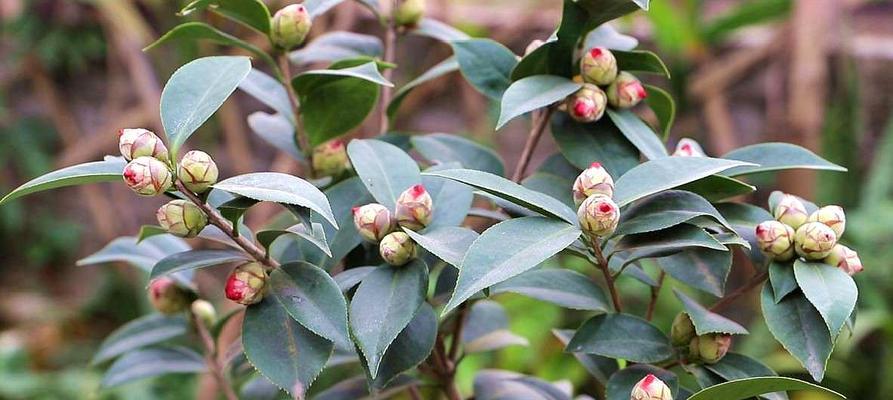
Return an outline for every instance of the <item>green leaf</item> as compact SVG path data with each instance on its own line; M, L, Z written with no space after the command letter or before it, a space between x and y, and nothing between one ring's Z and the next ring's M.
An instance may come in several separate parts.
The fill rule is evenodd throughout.
M296 160L304 160L304 156L301 152L295 140L295 133L294 126L284 117L279 114L269 114L262 111L258 111L248 115L247 120L248 125L255 134L277 149L289 155Z
M521 182L523 187L543 193L560 201L564 204L571 208L575 207L572 191L567 190L573 186L573 181L545 172L537 172L527 177Z
M606 23L599 26L594 29L587 34L584 40L584 49L590 49L594 47L604 47L616 52L616 50L627 51L632 50L638 46L639 42L635 37L620 33L610 24Z
M422 176L422 183L431 196L435 205L432 211L432 221L426 228L431 229L448 226L456 226L462 224L471 208L474 198L473 188L452 180L431 176ZM459 167L459 163L451 162L447 164L439 164L428 168L426 172L455 168Z
M168 141L171 160L176 160L180 148L185 142L204 122L208 120L232 93L251 70L250 58L241 56L211 56L197 59L186 64L174 72L162 91L160 108L162 121Z
M433 163L439 163L458 162L464 168L488 172L500 176L504 175L503 161L495 151L462 136L443 133L433 133L428 135L412 136L410 140L415 150L419 152L424 158Z
M647 159L652 160L667 157L668 155L663 143L650 127L646 124L635 114L631 111L627 110L616 111L609 109L605 111L610 119L625 136L642 154Z
M689 224L681 224L658 231L626 235L613 248L612 252L626 251L640 249L645 249L651 252L662 254L668 251L678 251L684 249L697 247L723 251L727 251L726 247L703 229Z
M364 266L362 267L356 267L348 269L334 276L333 278L342 292L346 292L361 282L366 276L377 268L372 266Z
M305 224L297 224L282 230L272 230L262 231L257 233L257 240L263 247L268 249L272 242L283 235L293 235L301 238L312 244L324 252L328 257L333 257L326 241L325 230L322 224L318 223L311 223L312 228L309 232Z
M358 177L351 177L326 189L325 194L330 200L331 207L338 223L337 229L328 224L324 225L325 230L332 256L328 257L323 252L319 252L313 257L308 256L307 260L326 269L339 262L362 241L356 230L353 220L352 207L370 203L372 199ZM313 213L310 219L314 222L324 220L319 214Z
M90 162L67 167L51 172L31 180L15 189L0 200L0 205L17 198L30 194L46 190L90 183L122 181L122 172L127 162L122 157L108 157L103 161Z
M403 101L413 89L425 83L459 70L459 64L455 57L450 57L435 65L421 75L401 87L394 95L387 108L387 115L392 121Z
M739 167L725 171L723 175L734 176L747 175L762 172L792 169L808 169L844 172L848 170L824 159L804 148L790 143L761 143L736 149L721 157L725 159L746 161L757 165Z
M661 135L660 137L665 143L669 135L675 119L676 109L676 105L671 94L659 87L647 84L645 85L648 95L646 102L655 114L660 124Z
M672 372L654 366L643 364L638 364L622 369L611 376L606 386L606 400L629 400L633 387L648 374L654 375L669 387L674 397L678 394L679 385L677 376Z
M173 42L182 44L187 41L193 41L206 40L220 45L238 47L251 53L257 58L262 60L270 66L274 68L277 64L265 51L252 44L227 33L219 30L210 25L200 22L188 22L179 25L171 29L154 42L143 49L143 51L149 51L159 46Z
M701 35L706 42L712 45L721 41L731 34L751 25L764 23L783 18L789 15L791 9L792 1L788 0L758 0L738 4L707 22L701 29Z
M310 16L314 18L319 16L323 14L332 8L343 2L345 0L307 0L303 3L307 9ZM360 2L365 3L365 0Z
M296 262L282 265L270 274L270 286L271 292L291 316L299 323L317 335L336 343L339 347L352 348L348 332L347 313L347 303L335 281L322 269L306 262Z
M561 101L581 88L582 84L563 77L551 75L533 75L513 82L505 91L502 97L500 115L496 127L497 131L509 121L519 116L538 109L547 107Z
M745 162L704 157L665 157L648 161L632 169L616 180L614 198L615 202L622 207L634 201L663 190L670 189L734 167L751 164Z
M297 65L301 65L319 62L332 62L344 59L366 56L371 57L380 57L383 51L383 45L379 37L345 31L334 31L325 33L316 37L304 47L289 54L290 61Z
M115 262L123 262L136 267L148 274L157 263L165 257L192 249L183 239L168 234L149 237L139 243L135 237L127 236L116 238L94 254L77 261L78 266L92 265ZM174 274L171 276L185 286L189 287L193 286L192 281L193 271L189 270Z
M605 357L625 359L629 361L640 363L653 363L668 359L673 356L673 350L668 338L657 328L643 319L627 314L600 314L586 321L577 331L567 346L566 351L600 355Z
M468 39L464 40L454 40L450 42L462 73L466 80L481 93L494 100L499 101L511 84L510 74L517 63L515 54L499 43L489 39Z
M774 371L759 361L742 354L734 353L728 353L718 362L714 364L704 364L705 368L718 375L724 379L729 381L754 377L778 376ZM759 396L769 400L787 400L787 395L783 392L776 392L774 393L766 393Z
M154 225L142 225L138 233L137 238L137 243L151 237L168 233L167 230L160 226Z
M662 60L653 52L641 50L624 51L616 50L612 50L617 62L618 69L623 71L652 73L662 75L667 78L670 78L670 72Z
M536 269L524 273L495 285L491 288L490 293L495 294L510 292L553 303L566 308L582 310L588 310L606 312L610 310L607 299L602 289L591 281L588 277L572 270L560 269Z
M269 35L271 28L271 16L270 12L262 0L195 0L190 3L180 11L180 15L187 15L195 11L207 8L234 21L238 22L257 30L262 33Z
M618 367L617 360L596 355L577 353L571 353L589 373L592 376L601 384L605 385L612 374L617 371ZM566 347L576 332L569 329L563 330L553 329L552 332L561 344Z
M605 118L589 124L577 122L564 113L554 114L551 120L551 131L560 151L569 162L579 169L586 169L594 162L599 162L616 179L639 164L639 151L623 134L616 126Z
M315 379L323 369L333 350L333 343L313 333L296 322L273 296L267 296L261 302L247 308L242 326L242 347L249 362L265 377L281 389L286 391L295 398L302 398Z
M322 192L313 185L302 179L288 174L272 172L261 172L241 175L223 180L213 185L214 188L260 201L266 201L299 206L307 208L321 215L337 229L338 226L327 198Z
M149 282L163 276L183 271L242 261L247 261L251 259L244 252L235 250L190 250L184 252L173 254L162 259L155 264L150 273Z
M658 265L672 277L693 287L716 296L723 296L725 284L732 265L732 251L721 251L705 248L693 248L657 260Z
M494 400L517 399L546 400L572 400L567 391L558 385L530 376L523 375L515 372L492 369L484 369L475 375L473 387L475 400Z
M393 210L396 204L396 200L403 191L412 186L421 183L421 178L417 164L409 155L399 148L389 143L372 139L355 139L348 144L347 151L354 168L369 192L380 203L389 209Z
M726 382L708 388L700 391L688 398L688 400L711 400L715 399L732 400L742 400L768 393L798 390L806 390L817 391L833 398L842 399L846 399L843 395L814 384L792 378L782 377L755 377Z
M429 37L445 43L449 43L453 41L471 39L468 35L461 31L453 27L435 19L429 18L422 18L417 27L411 31L411 33Z
M699 217L709 217L728 229L733 230L731 226L713 205L703 198L693 193L679 190L670 190L647 197L624 213L614 235L634 234L655 231L672 227Z
M367 363L371 378L375 380L384 355L388 348L398 335L410 322L424 301L428 286L428 270L424 262L417 259L409 264L399 267L386 265L379 267L364 278L360 284L350 304L350 327L354 340L361 351Z
M106 372L101 383L102 387L108 388L134 381L161 375L179 373L200 373L206 370L205 363L201 355L190 349L182 347L175 347L171 348L150 348L133 351L126 354L114 362Z
M677 298L681 301L686 312L690 317L698 336L712 333L735 334L747 335L748 331L739 324L720 315L712 312L678 290L674 287L673 291Z
M736 179L720 175L711 175L677 187L678 189L692 192L704 197L709 201L716 202L742 195L749 194L755 191L756 187Z
M768 285L764 285L761 296L762 311L769 330L791 355L795 357L807 370L816 381L821 381L824 375L826 365L833 347L832 337L823 318L807 299L800 293L789 295L776 304L771 289ZM769 392L779 391L776 389Z
M439 171L425 172L422 176L436 176L454 180L474 187L485 192L543 215L561 219L572 224L577 222L577 213L556 199L524 187L501 177L485 172L466 169L452 169Z
M91 361L91 365L99 364L129 352L151 345L157 344L186 334L188 325L187 321L182 315L176 316L167 316L160 314L150 314L129 322L112 332L102 343Z
M779 303L782 299L799 288L795 275L793 265L789 262L784 263L776 262L772 262L769 266L769 279L773 292L775 303Z
M257 100L271 108L281 116L286 117L289 124L288 129L293 147L294 145L294 130L293 126L295 122L294 111L285 86L278 80L256 69L252 69L243 81L238 86L241 90L248 94ZM262 136L262 132L257 132Z
M855 308L858 295L858 289L851 276L839 268L826 264L814 262L807 262L797 259L794 263L793 269L796 280L804 295L815 307L826 322L832 336L836 337Z
M460 269L462 260L471 244L479 236L476 232L470 229L461 227L437 227L439 228L425 230L424 233L418 233L408 229L402 228L417 244L442 260Z
M423 302L411 321L400 333L390 346L383 357L377 376L371 382L372 388L381 389L386 387L402 373L415 368L428 357L433 349L437 335L438 323L435 312L429 304Z
M522 217L501 222L489 228L474 241L464 257L454 293L444 309L443 314L447 313L479 291L518 275L534 267L564 249L582 235L578 228L564 222L541 217Z
M524 338L516 335L510 331L508 317L503 306L496 302L488 300L481 300L474 303L471 307L466 318L465 327L461 333L461 340L464 352L469 353L476 353L490 351L516 345L527 346L529 342Z

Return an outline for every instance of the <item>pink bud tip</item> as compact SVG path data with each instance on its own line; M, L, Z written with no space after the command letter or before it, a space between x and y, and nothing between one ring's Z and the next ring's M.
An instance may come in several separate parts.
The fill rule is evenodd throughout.
M612 207L609 204L605 203L601 203L599 206L599 211L603 213L607 213L612 211Z
M125 169L123 176L126 181L132 184L136 184L136 173L134 170L130 169Z
M423 195L426 191L426 190L423 185L419 184L412 186L410 194L414 197L417 197Z
M641 84L638 88L638 93L637 93L640 98L643 99L647 98L648 95L643 85L642 87Z
M642 384L642 389L647 390L649 386L653 384L656 378L653 374L649 374L643 379Z
M601 168L602 166L602 164L598 162L593 162L590 166L590 168Z
M757 235L761 235L766 232L766 228L765 227L761 225L757 225L756 229L756 233Z
M574 108L574 112L576 116L580 117L584 117L588 114L590 110L590 106L585 102L581 101L579 101L575 103Z
M361 207L357 207L359 206L355 207L352 207L351 212L352 210L352 214L356 215Z
M590 56L594 58L600 57L601 56L603 52L601 48L595 47L597 48L592 48L590 51Z
M344 142L341 140L334 140L330 142L329 147L333 149L338 149L344 147Z
M117 131L117 135L119 138L123 135L123 131L124 129L122 128Z
M682 150L687 151L691 151L692 149L691 145L688 143L686 143L681 146L681 148Z

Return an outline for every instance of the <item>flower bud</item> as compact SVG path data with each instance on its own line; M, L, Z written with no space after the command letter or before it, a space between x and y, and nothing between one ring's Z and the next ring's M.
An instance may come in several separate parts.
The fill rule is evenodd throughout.
M670 336L673 346L678 347L685 346L689 344L693 338L697 336L695 328L688 314L684 313L679 313L673 321L671 328Z
M178 177L183 183L186 188L196 193L202 193L208 190L209 187L217 182L218 176L218 169L215 162L207 153L197 150L193 150L186 153L180 161L178 171Z
M603 47L595 47L584 53L580 63L581 74L586 82L603 86L609 85L616 79L618 72L617 62L612 52Z
M123 171L123 178L127 185L138 194L146 196L152 196L161 194L170 189L172 182L172 176L167 164L154 158L146 156L142 156L130 161L125 167Z
M420 22L426 11L426 4L425 0L403 0L394 13L394 20L397 26L415 27Z
M379 247L380 255L389 265L400 266L405 264L416 257L417 252L416 245L406 232L397 231L387 235L382 239Z
M601 194L609 197L613 197L614 185L614 181L608 172L597 162L593 162L590 167L584 170L576 179L573 186L573 196L575 204L579 206L587 197L597 194Z
M630 400L673 400L672 394L670 388L661 380L652 374L648 374L635 385L632 390L630 396Z
M627 72L620 72L617 76L616 80L607 88L607 95L608 103L613 107L622 109L631 108L647 97L647 93L642 84L635 76Z
M840 268L851 276L863 270L862 264L857 252L856 252L844 245L836 244L829 255L822 261L825 263Z
M581 205L578 210L578 216L581 228L586 233L590 235L601 237L607 236L614 232L618 224L620 216L618 206L607 196L600 194L595 194L587 198Z
M178 199L169 202L163 205L157 210L156 215L159 225L168 232L174 235L187 238L191 238L197 236L208 223L208 219L205 213L196 205L189 201Z
M689 344L689 361L698 362L698 361L709 364L714 364L723 358L730 348L731 342L731 336L723 334L708 334L694 337Z
M342 140L336 139L317 146L314 148L312 156L312 168L317 176L336 176L347 170L350 164L345 145Z
M565 107L570 116L577 121L587 123L597 121L603 116L607 100L605 93L595 85L584 83L582 88L573 94L567 97L565 101Z
M808 216L806 222L820 222L830 227L835 233L838 239L841 238L845 230L846 220L845 214L842 207L835 205L828 205L820 208Z
M267 276L265 271L262 265L256 262L248 262L238 266L232 271L227 280L225 288L225 294L228 299L240 304L249 305L257 303L262 300L266 288Z
M533 52L543 45L545 42L539 39L535 39L529 43L525 50L524 55L525 56L526 56Z
M431 222L433 206L433 201L430 195L426 190L423 185L417 184L402 192L396 201L396 207L395 216L398 224L403 227L416 231L424 228Z
M387 208L382 205L376 203L372 203L359 207L354 207L353 210L354 223L359 234L365 239L372 242L378 242L384 237L396 228L396 222Z
M139 157L146 156L155 158L164 161L168 159L168 151L162 140L152 132L148 130L140 128L132 129L125 128L118 131L119 143L119 150L126 160L132 160Z
M755 232L757 241L760 249L766 256L779 261L786 261L792 259L794 255L794 245L793 243L795 232L790 226L774 220L770 220L761 223L755 227Z
M706 155L698 142L692 139L688 138L682 138L678 143L672 156L683 157L706 157Z
M806 208L804 204L800 199L792 195L784 194L773 211L773 215L775 219L791 227L796 230L807 220L808 216Z
M214 306L206 300L200 299L193 301L190 307L191 311L195 316L198 321L202 323L207 327L213 326L217 318Z
M271 22L271 40L277 46L286 50L292 49L303 43L312 25L312 20L306 8L303 4L291 4L277 11L274 15Z
M162 277L152 281L149 286L148 294L150 302L155 309L160 313L169 315L183 311L188 307L194 296L191 291L178 285L174 279L167 277Z
M819 222L807 222L799 227L796 231L794 239L794 246L796 253L808 260L820 260L826 258L831 252L837 242L837 237L833 230L826 225Z

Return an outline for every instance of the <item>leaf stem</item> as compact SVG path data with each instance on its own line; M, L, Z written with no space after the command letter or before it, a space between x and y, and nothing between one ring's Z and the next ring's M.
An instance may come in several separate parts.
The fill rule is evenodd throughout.
M457 359L459 349L461 341L461 336L468 310L468 303L467 301L460 304L457 311L456 318L457 318L452 335L452 341L448 355L449 359L455 362Z
M709 308L710 311L715 311L723 309L732 303L737 299L765 281L769 275L768 268L754 277L744 285L740 287L736 290L718 301Z
M396 45L397 39L397 30L392 16L385 24L385 35L383 43L383 61L389 64L393 64L395 60ZM379 108L379 135L385 134L389 128L389 121L387 109L392 97L392 88L384 85L381 89L381 94ZM382 74L386 80L392 81L393 72L391 68L384 68ZM398 6L399 2L395 0L392 6L395 11Z
M651 288L651 295L649 303L647 307L645 318L648 322L652 320L658 298L664 282L666 274L662 269L659 273L657 280L657 286Z
M533 153L549 121L551 116L554 111L554 107L548 107L544 110L536 111L533 116L532 127L526 143L513 175L512 180L518 184L522 180Z
M309 163L312 152L308 137L300 119L300 105L295 91L291 83L292 81L291 67L287 52L283 51L279 56L279 67L283 80L283 84L288 95L289 101L293 110L295 121L295 136L299 147Z
M239 400L231 385L218 358L217 346L215 341L201 319L196 315L191 312L191 316L201 339L205 349L205 361L218 386L228 400Z
M622 302L614 281L614 277L609 270L609 264L602 251L598 238L587 235L590 241L590 245L598 262L598 267L602 272L611 296L613 305L616 313L622 313Z

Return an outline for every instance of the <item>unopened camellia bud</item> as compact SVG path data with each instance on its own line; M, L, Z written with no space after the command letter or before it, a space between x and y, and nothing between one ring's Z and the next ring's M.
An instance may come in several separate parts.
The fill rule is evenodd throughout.
M573 186L573 197L575 204L579 206L587 197L597 194L601 194L609 197L613 197L614 187L614 180L601 164L597 162L593 162L590 167L584 170L576 179Z
M394 20L397 26L401 26L414 27L420 22L426 11L426 0L403 0L394 12Z
M219 172L215 162L208 154L202 151L193 150L186 153L180 161L178 171L178 177L186 188L196 193L202 193L208 190L209 187L217 182Z
M808 216L806 208L804 204L800 199L792 195L784 194L774 209L773 214L774 218L779 221L790 226L796 230L807 220Z
M825 263L839 268L851 276L862 271L863 269L862 263L857 253L848 247L840 244L836 244L829 255L822 261Z
M614 82L606 89L608 102L613 107L622 109L631 108L647 97L647 93L641 82L633 75L627 72L619 72Z
M129 161L139 157L146 156L155 158L161 160L167 160L168 156L168 151L162 140L152 132L148 130L140 128L131 129L125 128L118 131L119 143L119 149L124 158Z
M601 194L595 194L587 198L581 205L578 210L578 216L581 228L587 234L599 237L607 236L614 232L619 221L620 216L618 205L610 198Z
M634 386L630 394L630 400L673 400L672 394L670 388L661 380L652 374L648 374Z
M795 231L789 226L778 221L770 220L761 223L756 226L755 231L756 238L760 249L764 254L773 259L779 261L786 261L792 259L794 255L794 242Z
M396 222L387 208L380 204L372 203L362 206L353 208L353 218L355 226L359 234L365 239L372 242L378 242L396 228Z
M842 236L845 230L846 220L845 214L842 207L835 205L828 205L820 208L808 216L806 222L820 222L830 227L836 233L838 240Z
M821 260L829 256L837 241L837 237L834 231L826 225L819 222L807 222L799 227L796 231L794 239L794 246L796 253L808 260Z
M347 170L350 164L345 145L342 140L336 139L317 146L314 148L312 156L312 166L314 171L317 176L336 176Z
M271 39L276 46L288 50L292 49L303 43L312 25L312 20L305 6L301 4L291 4L277 11L273 17L271 23Z
M423 185L418 184L409 188L400 194L396 201L396 207L395 216L398 224L403 227L416 231L424 228L431 222L433 207L433 201L430 195L426 190Z
M123 171L123 178L127 185L138 194L146 196L152 196L164 193L171 187L172 181L172 174L168 168L167 164L155 158L147 156L143 156L130 161L125 167Z
M729 350L731 343L731 336L724 334L708 334L694 337L689 344L689 357L692 362L701 362L709 364L714 364L723 358Z
M256 262L248 262L238 266L232 271L227 280L225 288L225 294L228 299L240 304L247 305L258 303L262 300L267 284L267 275L262 265Z
M670 336L672 344L676 347L687 346L696 335L696 330L688 314L684 313L679 313L674 319L671 328Z
M525 49L524 56L526 56L538 49L540 47L545 43L543 40L537 39L532 40Z
M618 72L617 62L612 52L603 47L595 47L584 53L580 61L581 75L585 81L594 84L604 86L609 85L616 79Z
M678 143L672 156L681 157L706 157L706 155L702 148L698 142L692 139L688 138L682 138Z
M167 277L162 277L152 281L149 286L148 294L150 302L155 309L160 313L169 315L183 311L187 308L194 297L191 291L177 284L174 279Z
M582 88L573 94L567 97L565 101L565 107L570 116L575 120L586 123L597 121L603 116L607 102L607 98L604 92L595 85L584 83Z
M191 238L196 236L204 229L208 222L207 215L196 205L192 202L180 199L175 199L163 205L157 210L156 215L159 225L168 232L174 235L187 238Z
M416 245L409 236L404 232L397 231L386 235L381 241L379 247L380 255L389 265L400 266L405 264L416 257L417 251Z
M199 299L192 302L190 309L197 319L207 327L211 327L215 322L217 317L215 308L211 303L205 300Z

